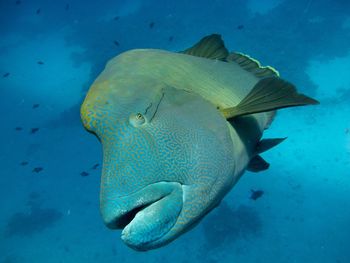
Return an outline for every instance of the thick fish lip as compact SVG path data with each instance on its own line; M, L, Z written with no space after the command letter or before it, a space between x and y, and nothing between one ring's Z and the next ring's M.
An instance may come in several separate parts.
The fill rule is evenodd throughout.
M130 240L132 237L130 238L134 231L130 231L130 228L134 227L137 224L137 217L143 217L141 214L149 207L153 205L157 205L157 203L163 199L163 198L142 207L136 208L138 211L128 223L123 228L123 230L121 234L121 239L129 246L137 250L145 250L142 245L144 245L145 242L137 242ZM138 220L143 222L141 223L145 223L145 220ZM168 231L164 232L163 231L163 235L167 233ZM146 242L148 243L151 241ZM134 211L129 211L132 212ZM151 240L154 241L156 240Z
M130 247L134 249L143 251L153 248L163 241L169 234L168 232L173 228L177 221L183 206L183 189L181 184L176 182L159 182L147 186L140 190L127 196L117 197L114 199L103 199L103 194L101 197L101 213L106 226L112 229L123 229L121 236L122 240Z
M156 199L151 201L142 203L143 202L136 202L131 206L127 208L123 209L120 209L116 210L114 217L107 221L105 219L105 224L108 228L113 229L124 229L135 217L137 213L138 213L150 205L158 201L160 199Z

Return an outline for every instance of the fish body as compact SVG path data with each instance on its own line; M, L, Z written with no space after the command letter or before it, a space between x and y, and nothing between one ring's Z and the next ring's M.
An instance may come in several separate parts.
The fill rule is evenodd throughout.
M38 132L39 130L39 128L31 128L30 133L30 134L34 134Z
M193 47L179 53L153 49L138 49L125 52L109 61L105 69L98 77L92 85L81 108L81 114L84 127L97 135L103 146L103 162L100 198L100 209L105 224L112 229L123 229L122 238L127 245L137 250L149 250L165 245L193 227L211 210L219 204L222 199L238 180L252 162L251 170L256 171L267 169L268 165L258 154L280 143L283 139L260 140L263 132L272 122L275 110L279 108L309 104L316 104L315 100L298 93L292 85L278 78L278 72L269 67L261 67L259 63L245 55L237 53L228 54L219 35L212 35L204 38Z
M264 192L265 191L259 190L253 190L252 188L251 193L250 199L254 200L254 201L258 199L263 196Z
M89 173L88 172L84 171L79 174L83 177L85 177L89 175Z
M43 169L42 167L36 167L32 170L33 174L34 172L37 173L41 172Z

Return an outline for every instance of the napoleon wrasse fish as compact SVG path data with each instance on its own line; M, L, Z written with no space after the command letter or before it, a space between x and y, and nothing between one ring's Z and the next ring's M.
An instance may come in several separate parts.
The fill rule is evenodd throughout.
M105 224L112 229L123 229L121 237L127 245L137 250L148 250L162 246L170 242L191 228L210 211L217 206L246 170L257 172L267 169L269 165L259 154L280 143L283 139L261 139L263 132L272 122L277 109L318 103L316 100L298 93L293 85L280 78L278 72L271 67L262 67L260 63L246 55L234 52L229 53L219 35L214 34L204 38L191 48L178 53L152 49L138 49L125 52L110 60L104 70L93 83L81 107L81 115L84 126L87 130L97 135L103 146L103 163L100 198L100 210Z

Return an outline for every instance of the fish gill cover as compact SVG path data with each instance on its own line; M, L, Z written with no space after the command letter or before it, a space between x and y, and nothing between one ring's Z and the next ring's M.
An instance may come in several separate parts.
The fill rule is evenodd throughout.
M101 2L85 1L45 1L5 0L0 2L0 107L2 115L0 163L0 183L2 195L0 229L0 262L247 262L347 262L349 256L349 187L350 146L349 93L350 79L346 72L350 65L350 22L348 1L291 1L287 0L261 1L105 1ZM271 165L267 171L259 173L246 173L218 207L206 216L198 226L169 245L149 253L136 252L123 245L115 231L109 231L102 223L98 203L101 168L95 164L102 164L102 153L99 143L82 129L79 114L80 105L89 87L110 59L125 51L137 48L157 48L176 52L188 48L204 36L217 32L222 35L229 50L240 51L257 59L263 64L275 67L283 78L291 82L302 92L320 100L320 106L280 110L265 137L289 137L282 144L262 155ZM39 193L40 199L32 213L27 203L31 192ZM251 190L264 192L254 201Z

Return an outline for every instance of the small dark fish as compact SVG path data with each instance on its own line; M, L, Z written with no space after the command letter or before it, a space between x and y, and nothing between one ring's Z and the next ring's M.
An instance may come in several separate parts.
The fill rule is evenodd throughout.
M33 134L37 132L38 130L39 132L39 128L32 128L30 133Z
M91 169L96 170L99 166L99 164L97 163L94 165L93 165Z
M32 108L34 109L39 107L41 105L39 104L33 104Z
M65 10L68 11L70 6L68 3L67 3L65 7Z
M85 171L84 171L79 174L84 177L85 177L89 175L89 173Z
M121 44L119 42L115 40L114 43L117 47L118 46Z
M25 166L29 163L27 161L23 161L20 163L21 166Z
M345 130L345 134L349 134L350 130L349 128L346 128Z
M175 37L171 36L167 39L171 42L172 42L174 38Z
M152 29L154 27L155 23L153 22L152 21L149 25L150 28Z
M251 190L251 194L250 199L255 200L256 200L261 197L262 197L262 196L264 193L264 191L260 190Z
M244 25L239 25L238 24L237 29L240 30L244 29Z
M38 61L37 64L42 65L45 63L42 61Z
M21 3L21 1L19 0L17 0L15 4L18 5L22 4Z
M18 126L18 127L15 128L16 131L20 131L24 129L23 128Z
M3 74L4 79L5 78L9 76L10 74L8 71L7 73Z
M41 172L43 169L42 167L36 167L32 170L33 174L34 172L37 173Z
M118 21L120 17L119 16L115 16L114 19L116 21Z
M39 15L41 13L41 9L39 8L36 10L36 14Z

